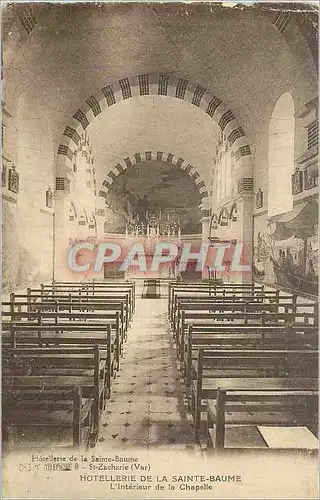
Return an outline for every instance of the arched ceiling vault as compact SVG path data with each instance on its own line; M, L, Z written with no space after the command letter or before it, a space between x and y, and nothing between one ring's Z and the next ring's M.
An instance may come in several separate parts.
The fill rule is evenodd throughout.
M201 211L203 216L209 216L210 201L206 183L202 178L197 168L184 160L183 158L175 156L174 154L161 151L147 151L136 153L126 157L117 163L108 173L108 174L103 181L98 195L105 198L108 192L112 187L113 182L117 179L118 176L128 169L134 168L135 165L138 165L143 162L149 162L154 161L167 163L169 165L177 167L184 171L193 181L199 193L202 205Z
M91 96L107 99L101 90L113 84L116 102L126 86L127 77L132 92L140 92L139 76L148 75L149 93L156 93L157 84L151 75L167 75L170 81L175 82L170 88L177 88L176 82L187 81L186 95L192 103L198 84L197 96L205 89L205 93L220 100L225 111L231 110L250 141L254 141L255 126L265 106L291 84L306 98L312 99L317 94L316 71L313 58L298 22L284 13L265 9L232 9L222 8L218 5L146 4L131 3L115 4L32 4L34 24L31 32L26 33L21 22L22 4L14 22L9 22L4 49L5 100L15 103L22 86L35 95L39 104L44 104L49 110L55 124L56 141L64 145L60 138L77 110L91 113L89 104L84 104ZM204 95L201 100L208 105Z
M88 128L91 122L104 111L120 102L144 97L143 102L140 98L139 105L147 105L147 97L155 96L165 103L167 99L188 102L188 110L191 106L197 108L206 114L207 118L212 119L218 129L226 135L232 148L236 161L250 163L251 151L249 142L244 132L232 110L227 108L225 104L217 97L201 86L184 79L164 74L145 74L135 77L122 79L114 84L107 85L94 95L88 97L82 107L76 111L64 131L58 150L58 169L66 164L71 164L74 152L84 131ZM163 128L170 130L170 115L163 124ZM130 122L130 128L127 133L132 133ZM135 117L131 116L131 121L135 121ZM114 127L118 126L115 118ZM148 130L144 132L148 137ZM159 129L154 132L160 134ZM109 146L106 141L105 147ZM117 139L121 142L121 138Z

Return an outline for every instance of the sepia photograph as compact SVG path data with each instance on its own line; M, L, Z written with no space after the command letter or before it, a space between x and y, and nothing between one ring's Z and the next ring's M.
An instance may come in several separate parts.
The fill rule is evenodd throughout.
M318 33L319 2L231 1L97 2L89 1L1 2L2 168L2 365L1 392L3 499L127 499L319 499L318 258Z

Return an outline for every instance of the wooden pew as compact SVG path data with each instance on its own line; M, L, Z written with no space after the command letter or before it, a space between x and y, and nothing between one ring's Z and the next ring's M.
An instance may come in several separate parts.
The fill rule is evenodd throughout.
M88 303L95 303L97 308L99 305L104 305L104 308L112 308L113 304L122 302L126 316L128 324L132 317L132 315L129 292L115 293L111 291L107 293L97 293L93 295L79 291L73 290L61 292L48 292L44 293L38 289L32 289L28 288L26 294L15 294L13 299L17 302L24 300L30 303L30 307L39 302L44 303L59 302L63 303L68 302L81 305L84 311Z
M266 291L264 285L250 284L225 284L221 285L204 283L196 285L191 285L175 284L169 283L168 300L168 316L171 317L174 300L176 295L192 297L190 296L201 296L201 295L211 297L217 296L248 295L255 295L261 293L270 293L270 291ZM280 291L271 291L271 295L279 296Z
M17 385L3 388L3 408L2 417L3 439L3 448L7 446L12 449L12 437L14 450L19 446L17 436L20 430L20 438L25 435L25 428L35 429L38 437L41 429L52 433L52 429L67 430L67 436L66 447L72 446L76 448L87 449L90 444L93 432L93 398L85 398L82 393L82 387L59 386L54 387L48 386L34 387L31 380L29 386L26 382L21 386ZM50 448L55 445L51 442ZM63 444L59 442L59 448Z
M212 313L220 313L224 312L227 315L234 312L253 313L253 312L260 313L278 313L282 312L286 313L309 312L313 313L317 317L318 306L314 303L297 304L296 301L283 301L279 299L279 302L265 302L256 299L254 297L249 300L220 301L216 299L211 301L201 301L191 302L179 301L177 306L172 327L174 339L179 330L181 322L182 312L202 311Z
M262 294L250 295L239 295L207 297L201 297L175 296L172 312L170 320L174 331L181 311L181 310L192 307L192 304L196 305L199 304L207 305L209 311L211 304L219 303L223 304L236 303L253 303L280 304L284 307L288 304L297 304L297 295L287 295L278 297L272 293L266 292Z
M202 311L205 313L224 313L227 315L234 312L249 313L293 313L297 315L299 313L312 313L316 321L318 317L318 304L314 302L297 303L296 300L279 299L279 302L266 302L262 300L257 300L254 296L245 301L241 300L235 300L231 301L214 299L209 301L179 301L178 304L172 328L174 333L180 326L181 316L183 311L188 312L198 312Z
M13 315L9 313L3 313L4 318L8 314L10 320L2 323L6 329L10 323L10 322L23 325L25 324L48 325L52 324L57 325L63 325L71 322L76 326L80 323L89 326L91 323L103 326L109 324L115 335L115 343L119 356L122 355L123 344L126 339L125 329L118 311L98 312L68 312L40 310L33 312L15 312Z
M314 350L318 348L318 328L310 326L295 326L291 325L265 326L260 327L250 326L238 326L234 329L227 326L215 326L189 325L187 340L184 346L181 364L181 370L187 387L190 386L192 378L192 363L196 362L199 348L212 349L299 349L312 349Z
M174 282L170 282L168 289L168 303L172 302L172 299L175 293L180 292L187 292L191 295L203 292L204 293L213 293L211 294L220 293L224 290L227 291L233 291L237 292L242 293L242 292L252 294L250 293L265 292L265 286L263 285L252 283L247 283L243 284L239 283L219 283L215 282L211 283L210 282L192 283Z
M214 446L216 450L225 449L226 426L231 425L238 425L286 426L295 427L306 426L316 433L317 428L317 413L318 391L312 390L299 390L257 389L257 384L251 384L249 380L246 388L239 389L232 388L232 384L227 388L218 388L216 400L209 399L206 403L207 413L207 448ZM253 386L256 390L250 390Z
M266 326L264 325L274 326L278 324L291 324L301 326L302 324L305 326L309 325L317 326L317 316L312 312L293 312L289 313L269 312L233 312L226 314L222 312L192 311L181 311L181 321L176 334L177 354L180 361L183 361L183 350L188 327L191 324L195 325L199 324L216 326L229 324L231 328L235 328L241 325Z
M105 405L106 396L105 391L106 384L105 379L106 362L100 358L100 350L98 344L91 347L60 347L48 348L42 347L4 348L3 353L4 367L2 380L4 388L8 390L23 386L43 387L70 386L81 387L83 396L93 400L93 424L92 441L96 440L98 434L100 417Z
M83 321L90 320L96 321L106 319L109 315L111 319L115 313L119 312L119 319L116 320L117 327L120 331L121 339L124 340L127 338L128 324L128 317L124 310L124 304L121 302L109 302L91 300L91 302L82 303L81 301L64 299L64 301L55 300L53 301L36 302L31 305L13 294L12 295L10 302L3 302L2 305L3 306L2 317L12 321L27 319L27 315L22 312L30 313L29 320L35 312L49 313L52 312L58 314L60 318L65 317L74 321L78 318ZM74 313L74 317L70 316Z
M304 389L316 389L317 378L315 374L318 358L317 350L260 350L235 350L221 351L199 348L197 364L195 370L195 377L190 386L190 402L194 423L196 437L199 437L201 416L201 409L202 401L215 398L218 387L224 388L229 380L229 387L242 388L255 383L259 389L272 388L289 389L298 387ZM310 377L305 377L306 364L310 366ZM290 372L294 373L293 378ZM263 384L258 387L259 383Z
M91 324L77 324L69 323L57 325L35 325L16 323L10 323L2 327L2 344L3 348L8 348L39 347L37 348L54 347L66 348L73 347L85 347L98 345L100 348L100 358L106 361L106 386L105 391L106 397L110 397L112 378L116 377L116 372L119 368L119 355L117 339L111 329L111 325Z
M73 282L61 281L54 281L51 283L41 284L41 286L44 290L47 289L59 289L68 288L72 287L93 290L106 289L111 288L115 290L119 289L128 290L132 290L133 294L135 293L135 281L98 281L94 280L92 281Z
M83 295L87 294L90 295L98 295L104 292L109 293L113 293L116 295L122 293L129 293L130 310L133 315L135 308L135 282L93 282L54 282L50 284L41 284L40 288L43 294L44 295L50 293L58 293L77 292Z
M177 315L177 311L181 303L197 304L198 303L208 304L208 306L213 303L219 302L220 303L244 303L248 302L253 303L266 303L270 304L274 303L276 304L283 303L295 303L296 299L296 296L288 295L279 297L273 292L265 292L261 293L248 295L249 294L241 294L237 295L233 293L224 295L218 295L210 297L208 296L200 296L194 297L186 295L177 295L175 296L170 319L171 324L175 324L175 319Z
M41 297L32 298L32 302L29 297L31 296L11 294L10 301L5 301L2 303L3 309L3 316L14 318L14 312L30 311L28 312L41 310L44 311L51 311L86 312L98 312L119 311L120 313L121 322L123 326L125 337L127 334L129 323L129 315L128 308L123 300L109 299L106 300L94 298L90 300L84 300L76 296L68 296L54 297L46 299L41 299Z
M123 303L124 312L127 330L133 315L132 303L131 301L129 292L117 293L110 291L107 293L85 294L73 290L73 291L53 293L49 292L44 294L39 290L28 289L26 296L22 294L16 294L10 299L17 302L24 300L30 303L31 310L34 306L34 305L40 302L44 305L47 303L55 302L62 303L68 302L74 304L79 304L82 310L88 310L89 304L95 304L95 310L99 307L112 309L113 304Z

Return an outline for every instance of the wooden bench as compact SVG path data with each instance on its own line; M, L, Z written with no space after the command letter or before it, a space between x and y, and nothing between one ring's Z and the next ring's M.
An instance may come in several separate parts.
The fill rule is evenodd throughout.
M174 320L177 308L180 302L195 302L193 303L201 302L205 303L218 302L265 302L269 303L276 302L287 302L285 301L293 302L296 300L296 296L289 294L281 295L276 291L247 291L245 290L240 292L221 289L214 294L198 293L192 293L185 291L181 291L174 294L170 311L169 317L171 324Z
M79 283L67 282L55 282L51 284L41 284L40 289L44 295L51 292L51 294L77 292L83 295L98 295L104 292L108 294L112 292L115 296L121 293L128 293L129 295L130 310L133 315L135 308L135 282L114 282L110 283L106 282L83 282Z
M236 328L241 325L264 326L288 325L309 326L307 325L317 326L317 317L311 312L293 312L289 313L259 312L234 312L226 314L220 312L188 311L181 311L181 323L176 333L177 355L180 361L183 362L183 350L189 325L208 325L217 326L229 324L231 328Z
M135 296L135 281L98 281L93 280L93 281L72 282L60 281L54 281L48 284L42 284L40 285L43 290L53 290L69 288L83 289L95 291L95 290L106 289L110 288L114 290L129 290L132 294L134 300Z
M62 305L59 307L66 307L70 304L74 307L79 306L79 310L86 311L100 308L105 309L110 309L119 307L119 303L123 304L123 312L125 320L125 327L127 331L133 315L132 304L129 293L121 293L116 294L113 292L106 294L96 294L92 295L86 294L85 295L74 291L66 293L49 293L43 294L41 291L28 289L26 294L11 294L10 301L13 302L27 301L31 310L40 302L44 308L46 303L48 303L48 307L52 302L56 302Z
M101 312L67 312L55 311L40 310L33 312L16 312L13 314L9 313L3 313L4 318L8 314L10 320L2 323L6 328L11 322L15 323L28 324L48 325L47 324L61 325L72 322L76 325L80 323L90 326L91 323L103 326L109 324L115 333L119 355L121 355L123 343L126 339L125 329L119 312L115 311Z
M258 304L263 304L261 311L264 308L272 310L272 306L284 309L284 312L288 312L296 310L296 308L300 306L296 305L297 297L295 296L288 295L281 297L277 300L270 300L270 297L258 294L260 295L248 295L236 297L237 296L227 297L175 297L175 303L171 319L172 330L175 332L177 328L181 313L184 310L214 310L217 308L216 304L218 303L222 306L222 310L228 310L227 308L228 304L239 304L239 311L243 310L244 304L255 304L258 310ZM308 303L308 307L310 307L310 303Z
M47 320L50 316L49 313L55 313L57 318L66 318L73 321L77 320L86 321L108 321L108 315L112 321L115 314L116 322L116 329L120 330L120 335L122 342L127 339L128 325L128 317L125 315L123 303L120 302L108 303L92 301L84 304L75 300L65 301L52 301L36 302L31 305L27 302L18 300L14 296L10 302L3 302L2 318L14 321L22 320L28 318L24 312L30 313L29 320L33 317L31 313L40 312L44 315L47 314Z
M217 451L225 448L226 427L234 425L239 426L256 426L260 425L277 427L282 426L298 427L307 426L315 433L317 426L317 413L318 391L310 390L288 390L266 389L250 390L251 386L257 387L255 383L251 385L249 380L247 384L248 388L234 389L231 383L230 388L218 388L216 400L209 399L206 403L207 413L207 448L214 446Z
M2 302L3 310L3 316L14 318L14 312L30 311L29 312L38 310L47 311L51 311L86 312L99 312L119 311L125 335L127 335L130 320L127 299L121 299L86 298L84 299L78 296L58 296L47 298L36 297L20 294L11 294L10 301L6 301Z
M61 347L39 348L35 347L7 348L3 348L3 373L2 382L4 387L7 391L19 387L27 386L39 387L73 386L82 388L83 397L93 399L93 426L92 439L94 443L98 435L100 416L105 406L106 396L105 392L106 384L106 362L100 358L100 350L98 344L91 347Z
M111 292L91 295L85 293L74 291L64 292L44 293L40 290L36 290L28 289L26 294L14 294L14 300L17 302L24 300L29 302L31 308L36 303L40 302L44 304L53 302L77 304L84 310L89 309L89 302L92 308L95 303L95 308L102 307L105 309L109 308L118 303L123 303L123 306L127 325L128 327L133 315L132 306L130 302L130 295L128 292L118 293Z
M318 331L317 327L307 326L299 326L287 325L255 327L256 326L238 326L234 328L226 326L198 325L189 325L187 340L183 349L183 355L181 363L181 369L187 386L190 385L192 378L192 363L197 360L198 352L198 348L213 349L287 349L293 350L310 349L316 350L318 347Z
M31 427L35 435L32 440L32 445L39 444L39 434L43 429L47 433L51 433L53 429L58 430L60 439L62 434L66 431L63 444L59 438L59 449L64 443L67 447L71 446L76 448L87 449L90 444L93 432L93 398L88 398L83 396L81 387L54 387L48 386L34 387L31 380L29 386L26 380L23 386L17 385L3 388L3 409L2 413L3 443L4 448L16 449L22 445L21 439ZM51 440L50 447L54 446ZM30 441L27 446L30 450Z
M168 300L168 316L171 316L174 300L176 295L192 297L201 295L211 297L217 296L248 295L254 295L260 293L267 293L276 297L279 295L279 291L266 291L264 285L250 284L225 284L221 285L204 283L196 285L191 285L175 284L169 283Z
M106 361L106 387L105 389L106 397L110 397L112 379L116 377L116 372L119 368L119 352L118 341L110 325L92 324L88 324L76 325L68 323L63 325L27 325L10 323L2 330L2 344L3 348L10 348L36 347L40 348L51 347L85 347L98 345L100 349L100 358Z
M245 301L221 302L216 300L211 302L179 302L172 327L174 339L181 326L182 316L183 311L185 312L202 311L205 313L223 313L227 316L231 313L295 313L295 314L307 312L312 313L317 320L318 309L318 305L314 303L308 303L296 304L296 302L280 302L266 303L254 300L250 301Z
M256 321L254 314L261 315L261 322L266 323L269 321L270 315L277 315L280 321L286 321L290 316L296 320L301 319L306 323L318 324L318 304L314 303L308 303L284 302L265 303L253 301L254 302L222 302L217 301L210 303L205 302L189 303L180 303L178 307L177 312L173 326L173 332L174 338L179 337L179 333L187 319L194 315L195 320L199 319L203 313L203 320L208 313L211 321L218 320L225 321L231 321L232 319L242 319L246 325L251 320ZM238 318L236 317L236 313L240 314Z
M194 369L194 376L190 388L190 405L194 421L195 435L199 437L202 401L216 397L217 387L225 387L225 381L229 379L229 388L233 383L236 387L247 387L247 382L251 384L251 379L262 381L274 380L283 388L288 388L287 381L304 381L309 381L311 385L304 385L303 389L315 388L313 383L318 381L316 375L312 376L312 364L317 367L318 354L316 350L307 351L269 350L239 350L229 351L206 350L200 347L196 365ZM310 377L304 377L305 370L310 362ZM295 363L294 378L289 376ZM302 376L299 376L299 367L301 367Z

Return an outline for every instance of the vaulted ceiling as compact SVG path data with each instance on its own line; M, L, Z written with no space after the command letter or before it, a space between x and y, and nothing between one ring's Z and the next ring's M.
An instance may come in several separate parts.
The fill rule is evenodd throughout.
M108 85L116 83L121 79L149 73L161 73L185 79L195 88L197 84L210 91L234 113L245 132L254 152L257 126L280 94L289 89L299 97L299 88L306 101L317 93L316 69L305 33L297 19L266 8L230 9L217 5L177 4L79 4L33 4L30 8L31 30L25 27L23 4L4 13L5 38L4 55L5 101L15 102L22 92L33 95L35 102L49 110L56 143L59 144L63 132L75 113L89 97ZM214 145L218 134L216 124L201 110L177 99L145 96L118 103L99 115L87 128L93 144L101 178L121 158L141 151L154 150L166 150L191 162L206 174L212 163Z
M220 129L210 117L201 110L182 100L164 96L143 96L122 101L118 104L105 109L102 113L91 122L87 129L94 150L98 185L102 183L109 171L118 163L124 164L123 159L127 157L132 157L137 153L143 154L147 151L154 153L160 151L173 154L177 158L181 157L199 171L200 168L204 180L208 182L212 168L216 142L219 136Z

